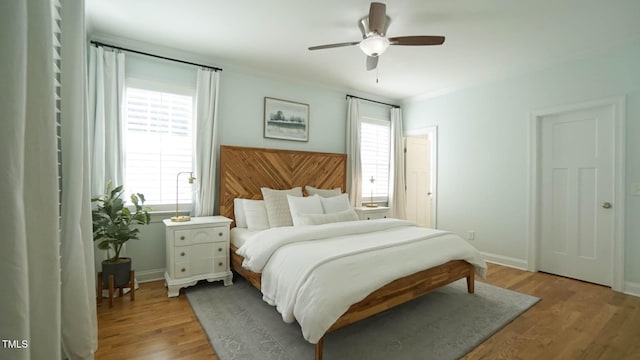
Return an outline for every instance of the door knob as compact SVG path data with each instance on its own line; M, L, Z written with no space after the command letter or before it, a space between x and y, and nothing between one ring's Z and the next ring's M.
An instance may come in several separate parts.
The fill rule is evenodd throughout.
M612 207L612 204L609 202L604 202L602 205L603 208L608 209Z

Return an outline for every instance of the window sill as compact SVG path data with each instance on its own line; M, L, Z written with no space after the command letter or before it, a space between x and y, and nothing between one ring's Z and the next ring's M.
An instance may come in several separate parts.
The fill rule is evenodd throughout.
M176 211L174 210L159 210L155 211L151 210L153 211L149 211L150 217L150 223L161 223L164 219L168 219L176 215ZM190 210L182 209L178 210L178 215L188 215L190 214Z

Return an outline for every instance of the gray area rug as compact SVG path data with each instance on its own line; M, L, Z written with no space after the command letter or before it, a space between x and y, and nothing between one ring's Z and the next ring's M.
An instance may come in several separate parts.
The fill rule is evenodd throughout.
M443 360L460 358L537 302L538 298L476 281L475 294L466 293L466 283L463 279L398 307L325 335L324 350L324 359L395 359L434 359ZM314 359L315 346L304 340L298 323L285 324L275 308L262 301L261 293L236 274L233 286L224 287L221 282L210 283L200 282L197 286L186 289L186 294L194 311L220 360L240 359L245 360L256 359Z

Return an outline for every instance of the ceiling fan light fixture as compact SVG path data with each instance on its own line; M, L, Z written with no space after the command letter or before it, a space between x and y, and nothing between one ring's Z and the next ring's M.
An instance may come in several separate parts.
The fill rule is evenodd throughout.
M362 40L358 45L361 50L368 56L378 56L385 52L388 47L389 47L390 43L388 39L384 37L378 35L374 35L369 37Z

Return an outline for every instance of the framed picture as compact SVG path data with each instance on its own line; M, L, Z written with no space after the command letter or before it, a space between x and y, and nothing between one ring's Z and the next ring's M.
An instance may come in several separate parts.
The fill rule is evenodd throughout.
M309 135L309 105L305 104L278 99L265 97L264 108L264 137L269 138L300 141L308 141Z

